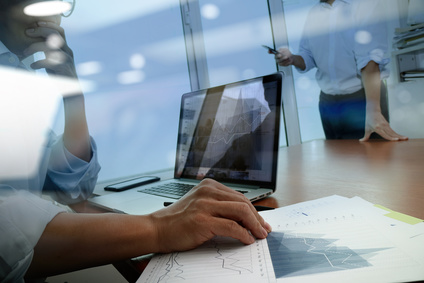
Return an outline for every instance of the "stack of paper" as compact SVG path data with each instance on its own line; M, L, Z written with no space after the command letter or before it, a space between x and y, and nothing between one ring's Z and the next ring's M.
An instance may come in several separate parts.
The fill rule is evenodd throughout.
M422 70L409 71L401 73L401 77L402 77L404 81L415 81L417 79L424 78L424 69Z
M422 24L416 25L405 28L399 28L395 30L395 34L394 38L393 47L397 49L401 49L407 47L420 43L424 42L424 23Z
M155 255L137 282L281 282L363 282L404 282L424 279L424 222L419 219L398 213L387 208L370 203L358 197L346 198L339 196L332 196L316 200L305 202L261 213L265 220L272 225L273 230L266 239L247 246L231 239L218 237L191 251L160 255Z

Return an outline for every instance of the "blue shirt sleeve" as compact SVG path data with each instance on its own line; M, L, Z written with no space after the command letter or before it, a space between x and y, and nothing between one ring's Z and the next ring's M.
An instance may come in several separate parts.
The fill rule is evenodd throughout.
M91 137L92 155L90 162L87 162L80 159L71 154L64 146L62 136L59 136L53 144L45 183L44 182L43 192L47 193L56 200L64 204L69 204L81 201L87 199L92 193L95 187L100 169L100 165L98 161L97 147L95 142Z
M299 49L299 54L303 59L305 63L305 68L306 69L302 70L296 67L296 70L300 73L305 73L312 69L316 67L316 64L313 56L311 51L309 47L309 41L306 36L301 38Z
M386 68L390 60L388 54L388 40L387 42L388 35L387 20L381 11L384 11L383 3L379 0L373 1L359 1L357 6L355 15L357 15L356 22L359 24L356 26L355 37L354 55L357 63L357 73L360 74L362 69L371 61L375 62L379 65L381 74L389 71Z
M299 44L299 50L298 55L302 57L305 63L305 68L306 69L302 70L296 67L296 70L300 73L305 73L311 70L312 69L317 67L312 50L310 43L309 36L311 36L309 29L311 25L311 20L313 24L313 14L316 13L316 9L319 9L318 5L316 5L309 11L307 19L305 23L303 32Z

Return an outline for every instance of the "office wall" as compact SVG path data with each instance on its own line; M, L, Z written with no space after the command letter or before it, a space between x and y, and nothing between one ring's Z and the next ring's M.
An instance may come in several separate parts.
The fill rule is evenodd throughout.
M399 83L389 86L389 99L390 123L393 129L399 133L407 136L410 138L424 138L424 79L415 82Z

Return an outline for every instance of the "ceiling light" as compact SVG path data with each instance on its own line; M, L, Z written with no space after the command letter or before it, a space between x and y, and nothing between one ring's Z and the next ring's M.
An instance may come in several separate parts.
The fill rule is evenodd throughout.
M72 4L68 2L64 1L42 1L44 2L40 2L34 3L29 5L24 8L24 13L29 16L34 16L38 17L47 16L59 15L71 10L72 8Z

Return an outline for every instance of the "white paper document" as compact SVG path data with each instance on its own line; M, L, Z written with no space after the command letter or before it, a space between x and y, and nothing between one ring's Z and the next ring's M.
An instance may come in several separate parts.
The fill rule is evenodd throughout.
M178 252L170 254L156 255L150 262L140 278L137 282L211 282L275 282L275 278L269 253L266 240L258 240L254 244L246 246L232 239L217 237L194 250L185 252Z
M316 200L305 202L261 213L273 229L266 240L258 240L254 244L246 246L234 240L218 237L191 251L157 255L153 258L137 282L325 282L392 282L402 282L424 279L424 223L418 220L407 223L391 211L368 202L360 198L344 198L337 195Z

